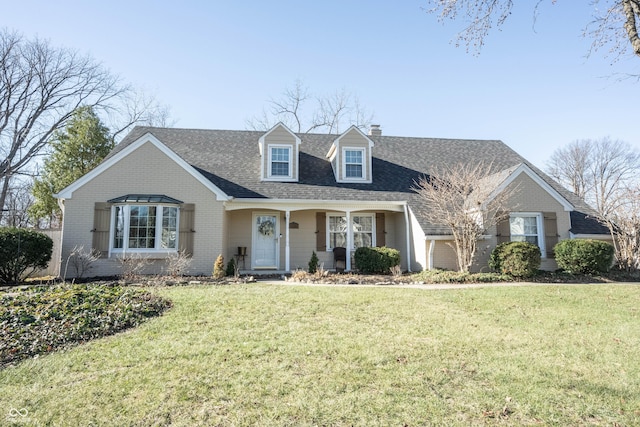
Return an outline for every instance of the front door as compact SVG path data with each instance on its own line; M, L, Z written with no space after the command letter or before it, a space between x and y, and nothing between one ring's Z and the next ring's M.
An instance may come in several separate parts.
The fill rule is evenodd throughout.
M253 244L252 268L269 268L278 269L279 240L279 223L277 215L267 214L254 214L253 219Z

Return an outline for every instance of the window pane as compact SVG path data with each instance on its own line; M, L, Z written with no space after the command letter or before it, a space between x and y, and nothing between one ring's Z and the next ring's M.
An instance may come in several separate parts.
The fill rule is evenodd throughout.
M371 247L372 245L372 233L365 233L357 232L359 233L354 233L354 246L355 248L364 247Z
M271 175L274 176L288 176L289 174L289 164L287 163L276 162L272 162L272 168Z
M290 149L285 147L271 147L271 176L289 176L289 157Z
M358 150L347 150L345 153L345 157L346 163L357 163L361 164L362 162L362 151Z
M124 224L124 207L120 206L115 206L115 224L114 237L113 248L123 248L124 238L125 225Z
M346 234L347 228L346 217L342 216L329 216L329 244L330 248L341 247L346 247Z
M524 220L524 234L537 234L537 218L533 217L525 217Z
M162 223L161 248L165 248L176 249L177 224L177 207L162 207Z
M281 161L288 162L289 158L289 149L287 148L282 147L280 148L272 148L272 160L275 161Z
M510 230L512 235L534 235L538 233L537 226L537 217L510 217Z
M337 232L335 233L331 233L330 236L330 246L331 248L342 247L346 247L346 233L342 232Z
M346 177L363 178L363 158L362 160L363 152L360 150L345 150L345 171Z
M346 224L346 217L331 216L329 219L330 222L329 227L331 232L346 232L347 227Z
M362 166L360 165L347 164L345 169L346 173L346 177L356 177L360 178L363 176L362 173Z
M373 227L373 221L371 216L353 216L353 228L354 232L357 231L372 231Z
M524 216L520 217L510 217L510 225L511 241L528 242L539 246L538 225L537 216Z
M524 218L522 217L511 217L510 220L510 229L511 235L523 235L524 233Z
M138 206L136 207L131 207L130 212L129 243L129 248L155 248L156 206Z

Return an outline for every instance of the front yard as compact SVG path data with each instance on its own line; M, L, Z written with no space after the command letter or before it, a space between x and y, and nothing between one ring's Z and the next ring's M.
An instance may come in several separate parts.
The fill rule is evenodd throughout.
M278 425L640 425L640 289L637 285L575 285L430 291L389 287L313 287L250 284L242 285L159 288L158 293L174 301L172 310L131 330L0 370L0 425L154 425L201 426Z

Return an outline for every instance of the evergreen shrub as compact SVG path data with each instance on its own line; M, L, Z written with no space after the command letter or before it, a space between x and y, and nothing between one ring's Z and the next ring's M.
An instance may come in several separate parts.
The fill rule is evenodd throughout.
M354 256L355 267L361 272L367 274L386 274L390 273L390 268L400 264L400 255L398 250L385 247L361 247L356 249Z
M614 255L614 249L612 245L606 242L588 239L568 239L561 241L555 245L554 250L557 263L559 268L571 273L592 274L603 273L608 272L613 263Z

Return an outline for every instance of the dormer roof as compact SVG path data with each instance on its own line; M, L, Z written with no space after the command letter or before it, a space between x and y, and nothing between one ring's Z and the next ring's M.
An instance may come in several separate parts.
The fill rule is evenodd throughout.
M264 181L295 182L299 180L299 146L302 140L284 124L280 122L265 133L258 139L259 153L261 158L260 167L260 179Z
M352 126L334 140L326 156L329 160L331 164L336 182L345 183L372 183L373 172L372 169L372 163L374 142L356 126Z

